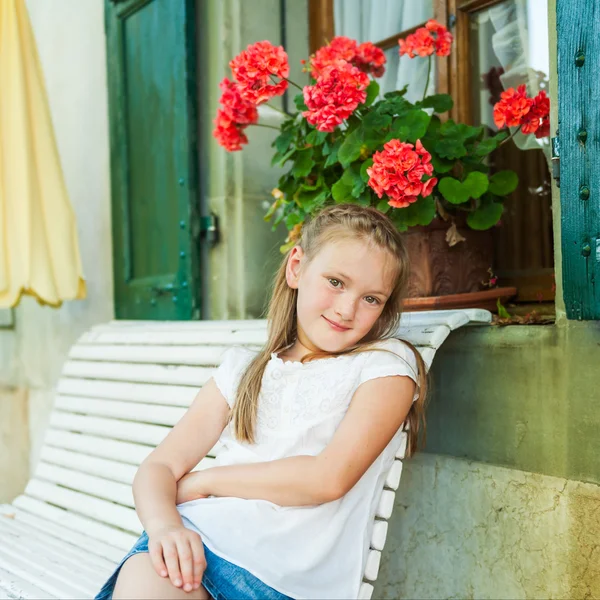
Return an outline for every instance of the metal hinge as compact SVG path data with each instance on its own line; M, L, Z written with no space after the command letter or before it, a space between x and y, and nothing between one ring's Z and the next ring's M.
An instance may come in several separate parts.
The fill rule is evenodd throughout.
M219 240L219 233L218 219L217 215L210 213L212 214L200 217L200 233L202 238L205 239L209 246L215 246Z
M551 152L552 176L556 183L557 187L560 187L560 147L559 134L557 130L556 136L551 138Z

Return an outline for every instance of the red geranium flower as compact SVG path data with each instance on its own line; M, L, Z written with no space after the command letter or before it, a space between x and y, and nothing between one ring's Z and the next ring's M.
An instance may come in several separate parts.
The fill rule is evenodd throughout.
M418 55L422 57L433 55L434 51L438 56L449 56L453 37L448 31L446 27L431 18L426 24L426 26L418 29L412 34L408 35L405 39L399 39L398 42L400 47L399 52L400 56L407 54L411 59Z
M325 67L329 66L338 60L345 60L365 73L369 73L376 77L381 77L385 70L384 65L386 61L385 55L381 49L375 46L370 42L366 42L358 45L356 41L344 36L335 36L328 45L321 48L311 57L311 75L316 79L322 72Z
M366 170L369 177L368 185L375 191L380 199L384 194L389 198L388 204L396 208L404 208L417 201L419 196L425 197L430 195L437 182L437 178L430 178L422 183L423 176L430 176L433 172L430 154L418 139L415 145L394 139L385 144L383 151L375 152L373 156L373 165Z
M288 87L289 64L287 55L282 46L275 47L269 41L261 41L250 45L229 63L234 77L239 84L240 92L243 98L256 104L264 103L274 96L282 95ZM280 78L279 82L272 84L272 77Z
M533 100L530 110L524 117L521 123L521 131L525 134L535 133L537 137L545 137L545 135L538 135L538 132L544 121L549 121L550 102L544 90L541 90Z
M542 119L539 127L535 133L535 137L539 139L540 138L549 137L550 133L550 124L549 115L547 115Z
M493 115L495 124L499 128L506 126L511 127L520 125L524 117L530 110L533 103L533 99L526 97L526 85L520 85L516 91L512 87L501 93L501 100L494 106Z
M213 131L213 135L219 144L228 151L238 151L242 149L242 145L248 143L248 139L242 130L246 127L237 125L232 121L223 109L219 109L214 122L216 126Z
M256 123L258 119L258 112L255 104L243 98L240 92L239 85L225 77L219 86L222 91L221 97L219 101L222 106L222 110L229 118L233 122L246 125Z
M330 132L352 114L358 105L366 100L366 88L370 82L367 75L344 60L340 59L323 68L314 85L305 87L303 91L304 101L308 109L303 114L309 123L316 126L319 131Z

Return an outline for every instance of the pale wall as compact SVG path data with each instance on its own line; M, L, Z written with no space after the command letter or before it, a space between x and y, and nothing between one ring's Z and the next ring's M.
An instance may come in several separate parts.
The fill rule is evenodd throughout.
M11 423L11 436L0 434L0 456L11 455L10 464L0 464L0 501L7 500L22 488L23 478L16 483L13 476L17 459L20 472L26 467L30 438L31 444L30 464L35 464L53 399L53 388L69 348L77 337L94 323L112 319L113 305L109 179L105 42L103 0L26 0L45 78L53 123L67 187L76 215L84 273L87 281L88 295L86 300L65 303L59 310L41 306L27 297L15 311L15 327L13 331L0 331L0 423ZM27 410L25 393L13 391L17 388L28 388L29 401ZM28 413L28 424L26 429L23 415Z

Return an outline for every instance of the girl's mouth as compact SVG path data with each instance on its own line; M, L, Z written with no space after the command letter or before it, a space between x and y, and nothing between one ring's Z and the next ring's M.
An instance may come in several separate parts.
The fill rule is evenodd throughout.
M323 316L323 317L329 324L334 330L341 332L346 331L350 329L349 327L345 327L334 322L330 320Z

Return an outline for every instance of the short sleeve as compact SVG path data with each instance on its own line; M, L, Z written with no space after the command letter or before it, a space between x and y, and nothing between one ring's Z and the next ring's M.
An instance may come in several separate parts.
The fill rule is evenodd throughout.
M214 381L230 407L233 407L241 378L245 370L255 355L253 352L245 348L237 347L231 347L223 353L220 364L213 376Z
M381 342L376 346L382 350L376 350L368 353L368 357L361 371L359 381L359 385L373 379L392 376L409 376L418 386L418 365L417 360L413 351L410 347L401 341L396 339L388 339ZM416 392L413 401L419 396Z

